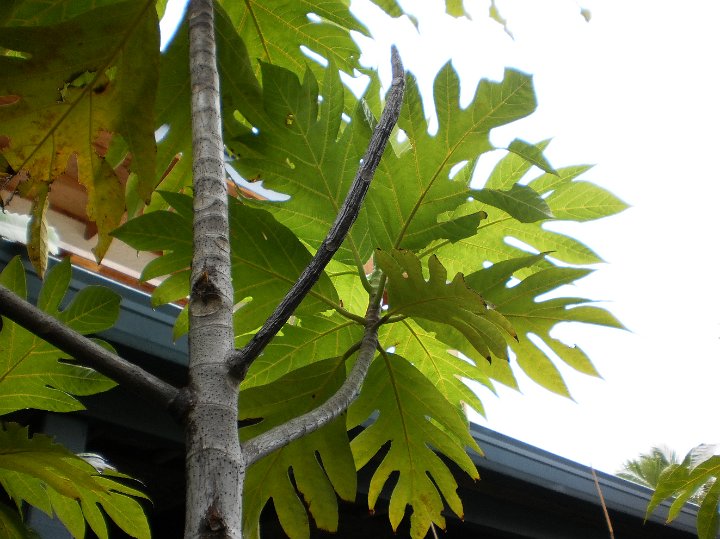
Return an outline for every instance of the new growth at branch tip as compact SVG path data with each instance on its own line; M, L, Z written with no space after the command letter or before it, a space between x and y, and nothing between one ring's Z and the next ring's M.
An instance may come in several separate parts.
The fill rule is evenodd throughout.
M393 81L381 117L374 129L352 184L331 228L310 262L275 310L249 342L241 349L232 351L228 358L229 373L239 381L243 380L250 366L292 315L316 282L344 240L358 215L375 172L399 116L404 94L404 69L397 49L394 45L391 50L391 58Z

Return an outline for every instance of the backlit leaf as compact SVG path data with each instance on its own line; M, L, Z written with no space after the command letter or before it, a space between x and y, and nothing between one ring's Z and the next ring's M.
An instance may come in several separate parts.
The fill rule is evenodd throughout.
M289 196L289 200L262 203L263 207L273 212L278 220L300 236L313 248L318 247L332 225L354 177L362 155L367 134L361 133L362 141L355 147L356 128L344 126L341 118L344 104L344 90L336 69L328 69L320 87L311 72L307 71L302 82L291 72L268 64L262 64L263 93L261 102L255 103L250 98L237 103L239 110L258 132L239 129L235 140L228 141L234 153L242 156L232 164L246 179L261 180L265 187ZM340 261L351 263L363 263L370 257L371 249L368 241L365 215L362 211L337 256ZM323 95L322 103L318 104L319 91Z
M530 223L551 218L553 217L547 202L538 195L532 188L515 183L511 189L506 191L491 189L483 189L473 193L473 197L477 200L500 209L507 213L516 220L522 223Z
M443 230L436 227L441 215L453 211L473 195L468 186L470 175L450 176L455 166L467 161L474 163L480 155L494 149L489 140L490 130L531 114L536 105L531 77L517 71L506 70L501 82L481 81L470 104L465 107L460 107L458 75L450 64L446 64L434 80L434 95L439 124L437 135L431 136L428 132L428 126L417 84L412 76L408 75L405 98L398 125L408 137L409 142L398 156L387 151L380 165L374 185L368 196L368 218L374 246L386 249L401 247L409 249L423 248L435 240L458 241L458 237L446 239ZM465 237L473 236L477 229L469 226L465 231Z
M618 213L626 209L627 205L612 194L597 185L583 181L575 181L558 187L547 197L547 203L553 207L556 218L583 222L605 217L609 212Z
M429 320L437 323L450 325L464 335L477 351L490 361L492 353L495 357L506 358L507 341L504 335L514 336L513 329L502 316L490 309L480 295L465 284L462 274L457 274L449 283L447 272L436 257L430 257L428 262L429 272L429 280L425 281L419 259L409 251L391 251L387 252L378 250L375 255L376 263L388 277L388 316L399 314Z
M411 537L418 539L425 537L432 522L441 528L445 527L443 498L454 514L463 517L462 505L456 491L457 482L438 454L442 453L473 478L478 478L477 470L466 452L466 447L478 448L468 432L467 424L460 411L445 399L432 383L403 357L392 354L372 362L364 387L359 398L351 407L348 414L348 428L358 426L367 420L377 411L379 415L351 443L357 469L363 468L389 441L389 450L371 478L368 498L371 511L392 472L399 472L397 484L391 489L389 513L391 525L395 530L404 517L407 505L412 505L411 526Z
M29 437L28 428L12 423L6 423L0 429L0 485L17 504L27 501L44 510L51 516L55 513L61 521L70 523L69 528L77 538L84 536L85 524L80 527L77 518L80 507L95 533L100 537L108 537L108 530L104 518L91 518L87 509L92 508L93 513L98 513L100 505L116 524L132 537L149 539L150 531L143 509L135 497L146 498L143 493L116 480L110 470L100 472L84 459L71 453L63 447L53 442L49 436L39 434Z
M508 147L509 151L522 157L526 161L536 166L546 172L553 174L557 174L557 173L544 156L542 152L542 146L534 145L519 139L514 139Z
M156 64L159 53L159 33L153 1L129 1L103 6L56 23L43 26L19 26L5 28L0 36L0 46L27 53L27 57L0 56L0 93L20 96L14 105L0 107L0 133L9 141L1 152L13 168L30 178L19 186L20 193L34 197L60 176L80 182L88 192L87 216L98 226L99 236L95 254L100 260L109 246L109 232L118 225L125 208L123 183L104 158L114 134L123 138L133 156L132 167L139 177L138 192L147 198L155 184L155 143L152 111L157 80ZM39 229L32 237L31 254L35 248L40 258L47 255ZM36 215L41 218L43 198L36 202Z
M483 406L478 396L463 380L473 380L493 389L493 385L489 376L489 367L484 357L478 364L462 359L444 342L436 338L435 334L427 330L411 320L406 320L384 327L381 333L381 341L387 347L394 347L396 353L409 361L430 380L448 401L460 408L464 403L479 412L483 413Z
M24 408L32 408L58 412L84 409L72 395L89 395L108 390L116 385L110 380L91 369L60 360L69 358L65 354L8 319L4 319L0 339L0 415ZM40 294L43 306L49 309L49 313L81 333L85 334L105 330L113 325L119 313L119 297L112 291L99 287L86 287L77 293L66 309L58 312L57 307L65 294L69 283L67 262L53 266L48 273L45 286L51 287L46 292L44 287ZM25 288L24 270L17 257L0 274L0 283L24 298L26 293Z
M245 485L244 526L247 537L257 537L258 518L264 506L272 498L283 529L292 539L302 539L310 537L306 506L320 529L337 531L338 511L336 494L346 501L355 500L356 478L343 415L320 429L261 459L249 469ZM342 383L345 377L345 361L337 357L317 362L293 371L270 384L240 391L240 404L241 418L263 418L258 424L240 430L241 439L248 439L290 419L313 409L327 400Z
M562 395L569 396L569 392L558 370L546 352L534 339L538 339L558 357L576 370L585 374L597 376L597 372L587 356L580 348L568 345L550 335L556 324L567 321L574 321L622 328L621 324L606 311L598 307L585 305L590 301L582 298L560 297L539 301L538 297L561 286L570 284L589 273L587 269L551 267L537 271L510 288L506 285L518 270L536 264L543 257L535 256L501 262L467 276L466 281L470 287L479 292L510 322L517 332L517 341L508 341L517 358L517 363L530 378L547 389Z
M482 222L476 234L452 243L448 241L436 242L425 254L434 253L439 256L449 271L470 273L476 270L479 263L488 262L495 263L537 252L550 253L553 258L568 264L580 265L601 262L601 258L589 247L573 237L546 229L541 221L522 223L501 209L486 208L489 217ZM546 173L527 181L524 177L533 164L516 154L510 154L500 160L490 176L486 189L506 190L519 182L531 189L546 203L552 216L545 221L570 219L586 221L612 215L624 210L627 206L621 201L597 186L574 180L591 168L585 165L557 168L556 174ZM519 271L518 276L522 277L551 265L549 261L542 261ZM540 148L546 147L546 142L536 145Z
M237 31L247 46L250 57L290 69L296 73L304 72L307 65L314 63L302 52L301 45L350 74L359 64L360 50L348 32L355 31L368 36L366 28L352 16L347 1L333 0L316 3L303 0L278 0L271 2L254 1L238 2L231 0L221 0L221 4L227 12Z

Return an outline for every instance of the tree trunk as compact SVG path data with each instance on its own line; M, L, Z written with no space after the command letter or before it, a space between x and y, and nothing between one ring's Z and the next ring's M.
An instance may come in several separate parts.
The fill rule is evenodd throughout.
M230 253L227 200L221 127L219 83L215 48L212 0L191 0L189 10L191 87L192 94L193 180L194 198L193 253L190 304L188 412L186 418L186 538L240 538L242 534L242 493L245 468L237 431L237 402L238 382L228 374L228 358L233 348L232 314L233 294L230 273Z
M248 346L234 351L232 315L233 307L227 198L220 107L219 79L215 46L212 0L191 0L189 11L193 155L193 254L189 308L189 384L177 407L186 409L186 538L242 538L242 503L244 476L249 460L240 444L237 429L238 410L237 403L238 386L248 367L285 322L315 282L353 224L398 116L402 101L404 82L403 70L397 51L393 50L393 85L385 108L343 207L321 248L288 294ZM366 330L354 372L334 396L319 408L248 442L247 453L253 461L324 425L344 411L359 391L375 351L384 278L375 284L365 320Z

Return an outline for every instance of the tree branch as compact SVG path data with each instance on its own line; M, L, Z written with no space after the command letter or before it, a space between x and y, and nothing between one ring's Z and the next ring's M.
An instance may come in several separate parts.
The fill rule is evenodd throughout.
M180 394L178 389L149 373L143 369L111 352L90 339L67 327L59 321L4 287L0 284L0 314L71 356L84 365L90 367L114 380L136 394L174 413L180 413L182 406L178 406Z
M245 461L248 466L272 452L288 445L293 441L319 429L344 413L359 393L375 353L378 343L378 334L380 307L380 302L376 299L382 297L382 287L372 299L366 313L366 323L364 335L359 347L358 357L348 377L338 390L324 403L310 412L290 420L269 430L242 444Z
M326 266L339 248L357 217L375 172L399 115L404 93L404 70L397 49L392 47L392 67L393 79L384 110L371 138L352 185L330 230L311 261L290 290L264 324L245 347L232 353L229 359L230 373L240 381L244 378L251 364L283 326L319 278Z

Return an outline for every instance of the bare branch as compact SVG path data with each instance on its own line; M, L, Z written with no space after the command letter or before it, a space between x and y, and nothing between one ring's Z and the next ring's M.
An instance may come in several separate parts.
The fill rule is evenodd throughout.
M138 395L169 410L178 412L176 399L180 396L179 390L134 364L109 351L90 339L69 328L59 321L4 287L0 284L0 314L71 356L84 365L90 367L112 379Z
M352 185L332 227L313 258L290 290L265 323L245 347L232 353L229 359L230 373L240 380L244 379L250 365L287 321L318 279L342 243L358 215L364 199L400 112L404 91L404 70L397 49L392 47L392 67L393 79L384 110L371 138Z
M324 403L310 412L277 426L254 438L242 444L245 461L248 466L272 452L288 445L293 441L319 429L344 413L359 393L375 353L378 343L378 335L380 303L374 296L367 310L365 332L359 348L358 357L348 377L339 389ZM377 295L382 298L382 286Z

